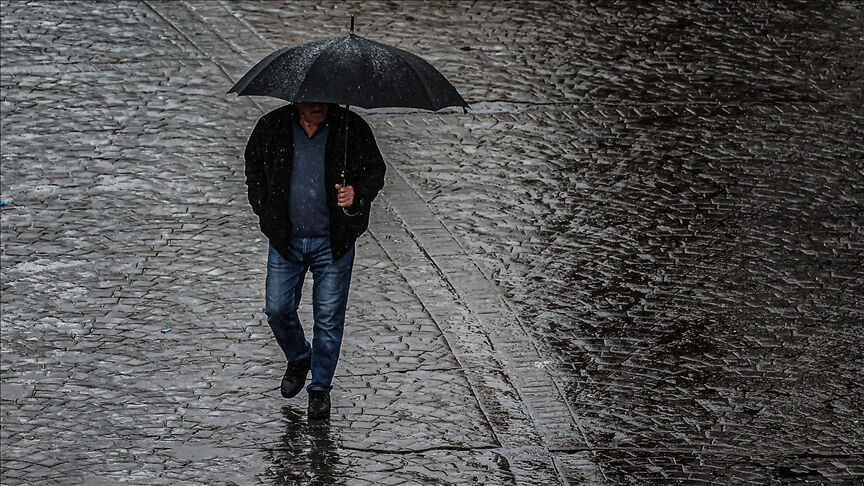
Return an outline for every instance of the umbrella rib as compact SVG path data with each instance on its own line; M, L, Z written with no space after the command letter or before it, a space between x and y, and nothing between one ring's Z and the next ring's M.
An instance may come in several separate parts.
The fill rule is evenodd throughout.
M422 86L428 102L428 106L435 106L432 100L429 92L428 85L422 76L418 72L411 63L408 62L401 54L398 49L395 49L395 52L401 61L408 66L411 71L418 80ZM433 111L437 110L431 109Z
M268 67L286 51L290 47L283 47L275 51L260 61L239 80L234 85L226 94L233 92L237 93L239 95L253 82L258 74Z
M320 60L323 55L330 49L335 42L339 40L343 40L345 37L340 38L332 39L326 44L328 45L323 46L313 62L309 66L306 70L306 75L303 80L299 85L296 92L294 97L296 98L299 96L300 92L304 91L305 86L308 80L308 74L314 71L312 70Z

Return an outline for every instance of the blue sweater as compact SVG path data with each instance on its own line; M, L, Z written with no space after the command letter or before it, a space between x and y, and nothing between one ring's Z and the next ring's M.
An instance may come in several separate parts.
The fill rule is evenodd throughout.
M289 212L293 236L303 237L330 236L329 225L329 215L326 198L324 165L326 144L330 128L326 125L320 126L318 130L310 140L298 122L294 122L292 127L294 151L293 156L293 166L291 174Z

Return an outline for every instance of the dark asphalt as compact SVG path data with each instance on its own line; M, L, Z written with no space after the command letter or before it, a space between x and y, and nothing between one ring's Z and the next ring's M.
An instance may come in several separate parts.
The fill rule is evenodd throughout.
M0 483L6 484L487 484L491 485L858 484L864 481L864 342L864 123L864 3L566 2L467 2L249 3L146 0L114 3L2 1L0 200L2 287L0 326ZM305 394L287 401L277 394L282 359L261 311L266 246L246 201L241 151L257 117L282 102L223 94L249 67L278 46L344 34L350 13L357 14L357 33L420 54L453 81L473 110L432 113L395 109L366 112L390 169L368 233L360 240L330 424L305 421Z

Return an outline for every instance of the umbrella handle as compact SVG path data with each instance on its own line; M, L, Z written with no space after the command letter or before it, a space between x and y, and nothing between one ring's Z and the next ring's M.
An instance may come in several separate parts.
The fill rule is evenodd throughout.
M347 158L348 138L348 125L349 105L346 103L345 126L344 142L343 159L343 167L341 172L342 186L345 187L346 183ZM347 208L343 207L342 209L345 215L352 217L358 216L361 212L359 208L357 212L352 214L348 212ZM352 17L352 25L353 23L353 15Z

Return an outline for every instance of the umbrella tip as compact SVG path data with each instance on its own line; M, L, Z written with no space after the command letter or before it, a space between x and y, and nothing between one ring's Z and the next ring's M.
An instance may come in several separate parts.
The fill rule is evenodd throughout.
M350 33L353 34L354 32L355 15L351 15L350 28Z

